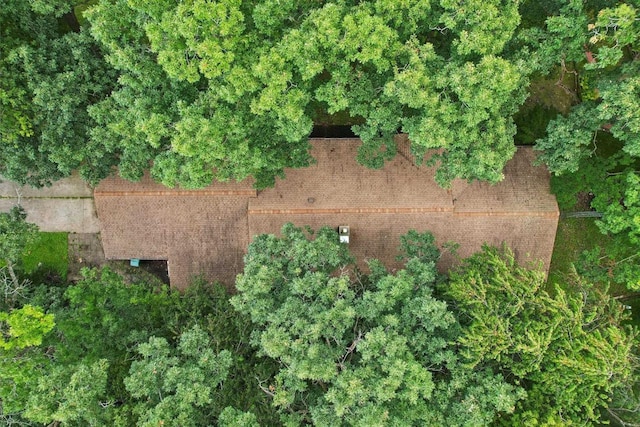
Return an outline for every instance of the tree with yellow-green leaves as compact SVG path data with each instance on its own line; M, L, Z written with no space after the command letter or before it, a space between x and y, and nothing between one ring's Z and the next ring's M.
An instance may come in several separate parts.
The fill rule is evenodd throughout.
M249 315L255 327L252 339L260 354L276 361L279 367L277 374L262 384L263 391L271 397L287 425L311 424L320 426L331 425L487 425L500 416L513 412L517 401L523 397L522 389L509 383L497 370L467 368L457 353L455 342L461 331L455 314L446 303L433 295L436 278L435 260L440 255L430 234L413 232L404 242L402 251L407 267L391 275L378 261L370 261L371 274L362 277L353 271L352 259L346 246L339 243L335 230L324 228L310 234L289 224L283 227L281 238L271 235L258 236L252 243L246 256L244 273L237 280L238 294L230 300L239 312Z
M270 396L288 425L310 424L317 425L582 425L601 420L602 411L616 411L610 401L624 401L633 410L637 365L635 361L636 331L623 323L628 316L619 302L578 279L575 292L569 293L557 288L552 295L544 290L544 272L517 265L510 250L488 247L466 259L446 278L437 279L434 262L440 255L430 234L411 232L401 243L406 267L392 275L374 260L369 263L370 275L359 275L354 269L346 246L339 243L335 230L323 229L311 234L287 224L280 237L265 235L255 238L246 256L244 273L237 278L238 293L231 302L240 313L249 315L255 327L251 340L261 354L278 362L278 374L262 383L263 391ZM235 413L235 419L249 418L248 413Z
M539 63L539 72L548 73L554 66L571 67L577 77L578 91L575 104L566 115L560 115L549 123L546 136L538 140L536 147L541 151L540 158L553 174L552 187L560 195L559 202L561 209L570 208L576 201L576 194L592 194L591 208L603 214L597 223L601 231L617 241L616 248L631 248L601 255L599 248L582 258L586 268L597 280L606 282L610 280L633 289L640 288L640 270L633 256L640 247L640 200L638 189L640 182L640 47L640 6L636 1L596 2L573 1L568 2L546 20L546 28L534 28L524 31L535 48L533 63Z
M349 116L356 134L364 140L357 159L369 167L379 167L396 152L393 136L400 131L408 133L418 159L430 148L444 149L429 160L439 163L437 178L445 186L455 177L500 181L503 167L515 151L512 137L516 131L511 116L524 99L526 80L524 64L503 56L504 47L520 21L516 2L497 0L478 2L377 1L367 2L256 1L225 0L213 2L194 0L186 2L100 1L87 12L91 32L104 48L108 62L120 73L117 87L108 98L90 107L90 115L98 124L92 131L91 141L104 144L117 155L121 175L136 180L152 161L152 176L169 186L201 187L216 179L241 179L253 175L259 187L270 186L286 167L301 167L310 163L308 139L315 117L336 114Z
M556 286L551 294L546 290L544 273L518 265L510 249L485 246L481 251L464 260L461 266L450 273L449 280L443 287L445 294L452 300L462 326L462 334L457 340L462 358L468 366L490 368L503 373L511 383L518 384L526 391L526 397L518 402L515 411L502 417L504 425L582 425L599 422L603 411L613 407L611 400L627 393L637 382L636 346L637 330L625 324L629 316L622 304L603 291L577 277L571 292ZM638 400L637 396L626 401L626 405L635 405ZM618 408L621 415L627 412Z

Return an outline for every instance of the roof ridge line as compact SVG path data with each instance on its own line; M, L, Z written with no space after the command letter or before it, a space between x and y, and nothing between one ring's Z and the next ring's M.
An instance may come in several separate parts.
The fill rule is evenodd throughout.
M244 196L257 197L257 190L172 190L140 191L120 191L98 190L94 192L94 196L110 196L114 197L127 196L201 196L205 195L222 196L228 195L229 196Z
M455 210L451 212L455 216L459 216L463 217L466 216L470 217L475 216L524 216L543 217L547 217L558 218L560 215L559 211L491 211L459 211Z
M453 212L453 207L406 207L384 208L368 208L299 208L281 209L249 208L248 213L253 215L260 214L326 214L371 213L400 213L422 213L445 212Z

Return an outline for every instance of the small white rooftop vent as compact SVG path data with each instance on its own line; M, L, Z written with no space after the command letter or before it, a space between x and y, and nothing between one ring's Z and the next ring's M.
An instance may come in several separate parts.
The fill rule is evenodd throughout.
M338 227L339 238L340 243L344 243L348 244L350 239L350 227L347 225L343 225Z

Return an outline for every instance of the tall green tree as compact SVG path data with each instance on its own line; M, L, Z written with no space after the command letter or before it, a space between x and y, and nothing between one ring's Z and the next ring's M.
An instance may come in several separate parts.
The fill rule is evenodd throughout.
M195 326L181 334L176 350L172 348L166 339L153 337L138 346L138 351L143 358L133 362L125 382L127 390L138 401L134 405L133 412L139 414L137 425L150 427L169 423L184 426L200 426L208 424L217 415L209 411L219 392L218 387L227 377L232 361L232 354L227 349L217 353L213 350L208 334L199 327Z
M207 332L210 349L216 353L229 352L233 357L233 362L229 367L228 375L215 392L213 401L203 409L211 414L212 420L224 411L229 406L228 416L250 410L252 414L247 416L264 426L279 424L279 418L269 396L260 390L259 384L274 375L278 366L270 359L258 356L251 342L252 325L249 318L235 311L229 301L230 293L223 285L208 283L201 279L196 279L181 295L175 306L171 309L172 315L167 322L167 326L174 336L180 336L195 326ZM220 417L218 424L222 422ZM245 417L240 415L241 420Z
M122 277L106 269L101 272L86 269L84 280L70 286L55 298L48 292L45 298L39 298L40 293L33 291L26 301L41 304L38 312L47 313L42 319L55 316L55 325L49 334L33 343L17 357L3 355L4 374L11 375L0 387L4 415L15 413L31 421L43 424L60 423L71 425L112 425L118 413L127 421L123 425L130 424L131 416L127 413L129 396L123 383L135 354L135 346L146 341L152 336L170 336L163 324L165 316L177 297L176 293L142 284L125 285ZM12 389L11 381L21 387ZM27 304L19 310L24 310L31 306ZM122 407L115 410L116 401Z
M0 308L7 309L13 308L20 294L26 286L25 280L20 278L16 270L20 268L21 261L26 247L37 238L38 229L37 225L26 221L26 213L21 206L15 206L8 212L0 213L0 260L4 265L0 270L0 291L2 294L2 301L0 301Z
M609 234L632 252L637 252L640 247L640 204L637 193L640 164L640 77L640 23L639 6L636 1L586 1L572 0L555 10L542 27L535 27L522 32L531 44L531 61L540 73L552 72L556 66L574 73L578 84L574 106L565 116L561 115L549 123L546 136L538 140L536 146L541 151L540 158L554 175L551 186L562 196L560 204L566 208L575 204L577 193L594 195L590 207L604 215L596 222L602 232ZM618 254L586 255L582 263L591 262L581 270L591 273L608 271L609 279L635 290L640 282L640 270L628 261L631 254L620 250ZM607 275L597 274L599 281Z
M376 2L330 3L312 11L297 28L291 30L262 58L260 78L266 86L256 104L263 111L291 109L283 100L295 95L294 90L305 91L329 113L346 112L363 123L352 128L364 140L357 159L369 167L379 167L396 153L392 137L399 130L408 133L416 157L421 160L428 148L443 148L443 152L430 160L440 162L437 179L444 186L454 177L500 181L503 164L514 154L513 139L515 128L510 118L524 98L524 69L501 56L504 45L519 22L517 7L513 2L484 2L482 6L467 4L465 8L453 1L401 3L380 1ZM302 80L291 89L282 76L290 76L289 81Z
M235 1L213 3L198 1L181 4L116 1L99 3L88 13L94 37L104 45L108 53L107 60L120 72L119 85L109 98L90 109L90 115L99 123L92 133L92 141L101 141L112 151L119 154L119 169L121 176L137 180L153 161L152 174L158 180L169 186L200 187L208 185L212 180L242 179L250 175L255 177L259 186L271 185L284 168L308 165L308 144L300 134L283 136L283 132L278 133L273 120L255 115L250 108L251 93L257 85L252 69L262 45L268 42L245 30L246 7ZM309 120L303 136L310 132L312 124Z
M104 372L105 384L95 383L94 396L90 406L96 425L109 423L117 413L127 414L124 418L132 416L128 414L130 396L124 384L124 379L136 354L136 346L154 337L172 337L165 323L178 297L177 292L156 284L144 282L126 283L123 277L108 268L83 271L83 279L65 290L61 304L50 309L56 314L58 335L47 344L55 349L55 358L49 367L54 374L38 381L38 388L50 390L47 395L33 394L26 412L33 420L65 421L57 418L65 404L75 408L82 414L83 405L64 403L75 396L62 386L75 375L82 375L78 380L91 381L83 376L87 369L99 369ZM125 408L121 411L115 411L114 402L121 402Z
M78 168L86 179L93 181L108 174L116 159L106 151L101 143L92 143L88 137L89 129L95 125L86 108L103 97L114 83L115 75L103 59L101 50L87 32L78 27L71 0L51 3L33 0L28 1L11 0L4 2L0 15L1 34L0 51L0 174L15 181L39 186L69 175Z
M392 275L379 262L371 261L371 275L363 277L354 272L347 246L340 244L336 231L324 227L312 236L289 224L283 227L281 238L270 235L258 236L249 247L244 272L237 280L238 295L232 297L232 304L242 313L248 314L255 325L253 341L262 354L279 362L278 374L262 386L289 422L311 422L317 425L434 425L443 423L477 425L488 424L499 413L512 412L519 396L517 389L489 369L469 370L461 363L450 343L457 337L459 330L455 317L446 304L433 296L433 285L436 277L433 236L414 234L407 242L422 241L423 251L406 250L407 268Z
M449 282L445 286L447 295L454 300L463 329L458 341L465 362L475 367L486 366L504 373L511 381L524 387L528 396L517 403L517 409L514 414L503 418L507 425L580 425L597 422L614 394L634 384L636 331L622 324L626 317L624 307L606 293L578 280L574 292L569 293L556 285L553 295L544 290L545 278L542 272L518 266L510 249L485 246L482 251L464 260L461 266L450 274Z
M538 142L538 148L543 151L542 158L549 166L551 171L559 175L568 172L574 172L580 159L594 154L593 145L595 132L602 130L609 132L622 144L622 152L637 158L640 154L640 126L637 115L639 107L639 89L640 30L638 6L634 1L605 1L585 2L578 0L571 0L555 15L546 19L545 28L533 28L530 42L536 40L532 62L543 64L537 68L542 72L550 72L555 65L568 66L569 62L573 63L580 78L581 91L578 105L565 117L560 117L550 124L549 135Z
M55 324L53 315L44 313L41 308L26 304L22 307L13 309L7 312L0 312L0 416L11 416L23 410L29 395L31 385L35 382L41 373L42 366L46 364L46 357L36 348L41 345L45 336L53 329Z
M251 324L247 318L234 312L228 300L230 294L220 285L212 285L199 280L185 292L181 293L153 283L136 282L126 283L122 276L108 269L85 271L81 282L61 286L31 285L12 309L0 312L0 421L22 425L62 424L72 426L113 426L155 425L159 422L197 425L214 424L225 408L229 416L251 410L249 417L262 425L278 425L278 417L266 396L259 388L260 381L273 375L276 367L270 360L258 357L249 342Z
M400 130L409 134L417 158L421 160L429 148L443 149L429 160L439 164L438 181L445 186L455 177L500 181L504 164L514 154L512 115L524 99L527 68L502 54L520 20L516 2L498 0L462 4L451 0L397 2L380 0L371 2L339 1L322 4L310 1L191 0L187 2L106 1L99 1L88 14L93 36L106 48L108 61L120 74L117 88L107 100L91 107L90 114L97 124L92 133L93 144L104 143L110 152L117 153L121 175L135 180L152 161L152 175L169 186L202 187L214 179L241 179L253 175L259 188L272 184L285 168L305 166L310 163L308 138L315 116L338 113L352 117L353 129L364 141L357 159L371 167L380 167L396 153L393 137Z

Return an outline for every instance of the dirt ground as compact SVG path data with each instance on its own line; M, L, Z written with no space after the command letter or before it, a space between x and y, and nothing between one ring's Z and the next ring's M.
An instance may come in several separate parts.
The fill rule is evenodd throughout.
M166 261L156 261L140 260L140 267L131 267L129 261L118 261L106 260L105 258L99 233L69 233L68 238L68 272L67 277L69 281L77 281L82 278L81 271L82 268L90 268L106 266L122 274L127 282L146 281L160 282L169 285L168 269Z
M577 74L571 70L560 70L557 75L546 79L537 79L532 82L529 89L529 96L525 103L525 106L533 106L537 104L552 108L566 114L574 104L578 101L577 94L578 87L577 80Z
M85 267L98 267L105 264L105 259L99 234L97 233L68 233L68 272L67 277L69 281L76 281L81 279L80 270Z

